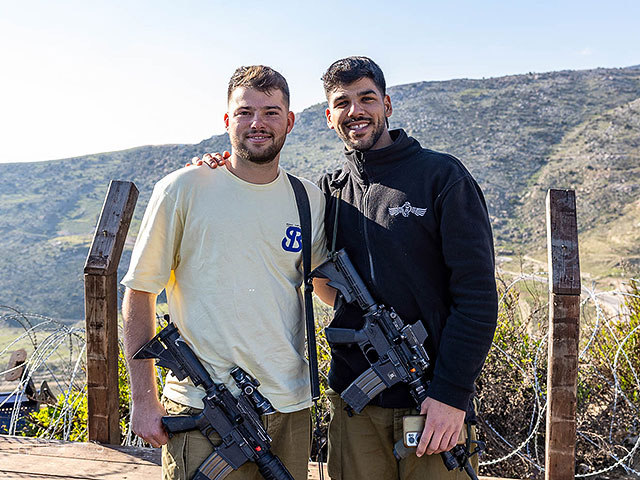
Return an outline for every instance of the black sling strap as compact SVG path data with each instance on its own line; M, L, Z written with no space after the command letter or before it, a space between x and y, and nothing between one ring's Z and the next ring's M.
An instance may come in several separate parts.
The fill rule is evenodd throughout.
M311 251L312 241L311 218L311 212L309 200L306 190L299 179L287 173L289 179L293 189L299 214L302 233L302 247L303 267L304 289L304 299L308 355L310 374L311 391L313 400L318 400L320 395L315 331L315 327L312 297L313 285L309 276L311 267Z
M313 284L310 276L311 265L312 231L311 212L309 200L306 190L299 179L291 175L287 174L293 189L299 214L302 237L303 274L304 282L304 299L308 355L310 374L311 393L315 408L315 422L316 426L314 434L320 480L324 480L324 471L322 465L322 446L320 440L322 436L320 425L320 412L318 402L320 396L314 316L312 298Z

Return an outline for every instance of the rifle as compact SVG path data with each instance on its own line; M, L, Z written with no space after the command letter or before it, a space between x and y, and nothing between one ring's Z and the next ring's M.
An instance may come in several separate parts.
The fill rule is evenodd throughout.
M394 310L376 302L373 298L348 256L345 249L330 254L329 259L319 266L311 273L311 277L325 278L329 280L328 285L338 289L347 303L355 303L363 310L364 326L358 330L326 327L325 332L329 344L358 345L370 366L342 392L341 397L356 413L360 413L369 402L382 391L400 382L404 382L408 385L411 396L419 407L426 398L428 383L425 376L431 360L423 346L428 335L421 321L407 325ZM469 453L469 446L456 445L451 451L440 453L448 471L457 468L466 471L472 480L478 479L467 459L472 455L479 452L480 447ZM483 442L476 442L479 447Z
M257 391L258 382L237 366L231 373L242 393L237 398L222 384L216 384L192 350L181 337L179 331L169 320L169 315L164 315L169 324L138 351L132 358L137 359L157 359L155 364L170 369L179 380L189 377L196 386L202 385L206 393L203 399L204 409L200 414L192 415L164 416L162 422L169 435L186 431L197 429L207 438L214 430L223 440L219 446L214 446L213 453L201 464L192 480L221 480L231 472L248 461L255 462L260 473L266 480L294 480L279 458L270 451L270 438L258 415L271 413L275 411L268 400Z

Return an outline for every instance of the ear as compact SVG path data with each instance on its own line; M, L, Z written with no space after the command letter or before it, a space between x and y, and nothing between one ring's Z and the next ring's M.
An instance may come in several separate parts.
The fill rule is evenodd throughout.
M224 119L225 129L228 133L229 123L229 117L230 119L228 112L224 114Z
M287 134L290 133L294 125L295 121L295 116L293 112L289 111L287 114Z
M389 95L385 95L383 103L384 103L385 111L385 115L387 118L391 116L393 111L391 101Z
M328 128L333 129L335 129L335 126L334 126L332 121L331 112L329 108L327 108L325 112L325 115L327 120L327 124Z

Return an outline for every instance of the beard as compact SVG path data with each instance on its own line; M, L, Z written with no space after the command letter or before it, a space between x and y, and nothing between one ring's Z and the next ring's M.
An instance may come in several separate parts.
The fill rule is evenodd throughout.
M346 125L353 122L352 120L343 123L340 127L335 130L348 149L359 151L366 151L372 148L378 141L384 132L386 125L384 122L378 121L374 124L372 120L373 119L364 119L372 121L373 130L371 134L360 139L354 139L349 136L349 129Z
M275 159L280 152L285 142L286 134L280 137L270 134L272 137L272 141L271 145L256 149L256 147L251 146L249 143L239 136L230 136L230 140L234 153L238 155L241 158L250 162L261 165L270 163ZM258 132L262 134L267 132ZM259 133L257 132L248 132L251 133Z

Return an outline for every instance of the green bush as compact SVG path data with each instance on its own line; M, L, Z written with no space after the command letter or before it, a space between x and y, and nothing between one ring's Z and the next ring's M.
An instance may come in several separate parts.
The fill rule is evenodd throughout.
M87 425L88 417L86 384L81 389L74 385L71 389L57 396L57 403L53 405L48 405L33 413L27 418L29 425L21 434L27 436L40 437L54 439L76 441L88 441ZM118 359L119 391L119 419L122 441L127 435L131 394L129 378L124 357L121 352Z

